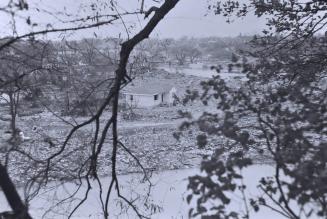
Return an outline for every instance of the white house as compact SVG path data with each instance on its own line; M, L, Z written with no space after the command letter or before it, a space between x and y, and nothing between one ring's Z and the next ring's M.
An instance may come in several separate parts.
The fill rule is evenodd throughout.
M160 81L142 81L138 83L134 83L130 84L124 88L122 92L123 94L125 103L130 106L137 107L151 107L156 106L162 104L166 104L171 105L174 101L174 96L176 93L176 88L171 84L166 82Z

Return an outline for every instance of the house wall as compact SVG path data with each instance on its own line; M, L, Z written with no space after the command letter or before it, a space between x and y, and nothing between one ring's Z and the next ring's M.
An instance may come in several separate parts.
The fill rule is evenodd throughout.
M164 99L163 103L168 104L170 104L170 98L169 93L164 93L163 96L164 94L164 98L162 99Z
M129 99L131 98L131 94L125 94L125 101L129 106L138 107L150 107L158 105L161 103L161 95L158 95L158 100L154 100L154 95L149 95L133 94L133 100Z
M158 93L158 99L156 100L154 100L154 95L144 94L130 94L128 93L124 95L126 105L127 104L133 107L151 107L156 106L162 103L169 104L173 104L174 100L174 94L176 94L176 90L177 89L173 88L168 92L164 93ZM131 95L133 95L133 100L131 100Z

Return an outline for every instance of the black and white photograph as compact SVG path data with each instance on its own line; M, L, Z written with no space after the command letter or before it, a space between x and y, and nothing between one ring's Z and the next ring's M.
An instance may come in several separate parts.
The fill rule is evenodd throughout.
M327 0L0 0L0 219L327 219Z

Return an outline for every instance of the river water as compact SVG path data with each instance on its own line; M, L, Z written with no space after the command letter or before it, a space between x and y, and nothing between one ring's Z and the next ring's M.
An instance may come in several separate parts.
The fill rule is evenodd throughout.
M153 203L160 206L161 210L151 216L151 218L158 219L181 218L188 218L188 211L190 207L185 200L188 193L187 189L188 177L199 173L199 169L193 168L192 169L174 170L165 171L154 173L151 178L153 186L150 193L149 200ZM68 201L58 206L55 205L60 200L67 197L75 191L78 186L74 183L65 183L60 186L57 183L49 184L46 189L42 190L38 196L30 202L30 211L34 218L42 218L45 211L49 211L43 218L67 218L67 215L78 202L78 200L84 197L86 186L86 182L84 181L80 191L76 195L77 199L73 202ZM72 218L102 218L101 204L99 196L99 185L95 182L91 182L92 187L87 200L74 215ZM148 183L139 183L140 174L119 175L120 191L128 198L136 198L140 194L145 194L148 190ZM256 186L261 177L267 176L273 173L273 168L268 165L255 165L243 171L244 181L248 188L246 195L259 195ZM110 218L137 218L132 210L128 208L127 213L121 214L121 209L116 195L112 195L110 205ZM277 219L282 217L264 209L257 214L253 212L251 219ZM229 195L234 200L230 208L236 211L244 209L243 203L240 194L234 193ZM142 203L142 197L139 197L140 201L135 201L136 205L140 207L140 211L146 214L150 210L140 203ZM0 211L8 209L2 193L0 193ZM104 190L108 187L110 178L105 176L102 180Z

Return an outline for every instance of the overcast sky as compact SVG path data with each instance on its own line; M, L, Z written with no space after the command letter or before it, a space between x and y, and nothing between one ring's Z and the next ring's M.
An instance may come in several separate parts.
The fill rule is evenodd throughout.
M241 19L237 19L231 24L226 23L225 17L215 15L207 10L207 0L181 0L177 5L158 26L151 37L157 37L164 38L168 37L179 38L184 36L193 37L216 36L236 36L240 34L252 35L259 32L263 29L265 20L252 16ZM89 4L90 0L28 0L31 4L40 5L49 11L55 10L61 12L65 9L67 13L74 13L80 16L84 13L90 13L90 11L84 11L78 6L82 3ZM93 37L95 32L97 36L104 37L110 36L117 37L121 32L124 36L124 28L121 23L110 27L106 26L102 28L78 32L70 36L74 38ZM41 14L31 7L30 14L32 21L45 24L50 22L56 26L63 26L60 22L49 15ZM134 16L124 19L126 26L134 25L134 31L136 31L145 24L143 18ZM139 7L139 0L119 0L120 10L128 10L132 8ZM0 35L8 35L10 19L0 14L1 28ZM18 30L21 33L28 31L25 20L17 21ZM150 6L151 0L145 0L148 7ZM51 35L50 38L56 39L59 35Z
M253 15L243 19L237 19L231 24L226 23L226 18L219 15L215 15L207 10L207 0L182 0L167 17L158 27L156 33L160 35L170 37L193 36L197 37L208 36L235 36L240 34L254 34L260 32L264 26L264 19L259 19Z

